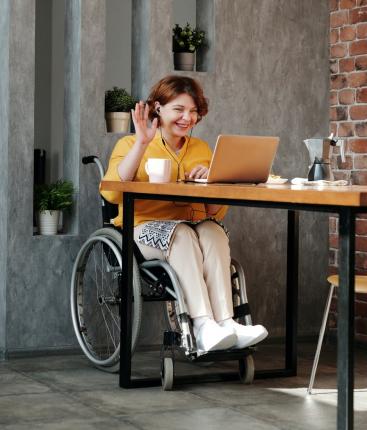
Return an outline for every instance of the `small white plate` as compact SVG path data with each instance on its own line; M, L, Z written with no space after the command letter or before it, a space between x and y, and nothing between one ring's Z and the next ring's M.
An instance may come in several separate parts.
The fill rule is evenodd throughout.
M283 184L287 182L289 180L286 178L269 178L266 183L267 184Z

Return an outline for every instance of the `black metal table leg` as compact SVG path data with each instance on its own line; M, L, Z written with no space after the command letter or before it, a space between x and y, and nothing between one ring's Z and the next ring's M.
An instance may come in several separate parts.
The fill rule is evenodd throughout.
M288 210L288 223L287 246L287 267L286 290L286 335L285 368L293 376L297 375L297 333L298 311L298 273L299 251L299 211Z
M123 193L123 219L124 229L123 227L122 260L122 277L120 277L120 295L121 299L120 308L121 330L120 335L120 362L119 385L124 388L130 388L131 384L131 361L132 311L132 285L133 281L132 277L133 269L133 232L134 210L134 200L130 193Z
M133 236L134 208L134 200L137 196L132 193L123 193L123 229L122 264L123 274L120 283L121 306L120 304L121 326L120 374L119 383L120 387L129 388L147 387L160 385L160 378L131 378L131 358L132 310ZM299 212L293 209L288 211L287 260L286 310L286 332L285 367L281 369L261 370L255 373L256 379L294 376L297 372L297 329L298 307L298 284ZM231 374L220 375L220 380L232 380L237 375ZM191 380L183 376L182 382ZM216 379L219 375L213 375Z
M355 213L349 208L340 209L339 216L339 247L340 251L339 260L338 326L338 361L337 365L338 379L338 397L337 430L348 430L353 429L354 414L353 407L354 371L354 275L355 250Z

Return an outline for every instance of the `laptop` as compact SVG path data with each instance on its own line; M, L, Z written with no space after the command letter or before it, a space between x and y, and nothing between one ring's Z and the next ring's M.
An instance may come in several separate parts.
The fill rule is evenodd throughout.
M207 179L185 179L189 182L211 183L215 182L224 183L265 183L268 178L277 149L279 142L279 137L261 136L223 135L219 135L216 144L210 165Z

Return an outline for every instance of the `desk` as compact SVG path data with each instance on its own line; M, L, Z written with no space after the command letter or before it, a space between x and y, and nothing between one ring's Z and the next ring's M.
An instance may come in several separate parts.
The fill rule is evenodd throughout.
M354 330L354 270L355 236L355 214L361 212L367 212L367 187L353 186L325 188L287 185L213 184L174 183L162 184L132 182L102 181L102 190L118 191L123 193L123 214L124 220L123 243L123 266L121 323L120 386L126 388L158 384L156 380L131 380L131 317L132 279L131 273L133 258L132 250L133 234L134 200L140 199L200 202L242 206L288 209L287 275L286 296L286 351L285 368L278 371L278 376L286 376L295 375L297 370L297 350L296 346L297 324L298 272L298 210L335 213L339 214L339 245L340 253L339 268L340 284L338 306L338 358L337 362L338 394L337 429L353 429L353 418L354 356L353 352ZM269 373L255 377L267 377ZM275 376L273 371L270 376Z

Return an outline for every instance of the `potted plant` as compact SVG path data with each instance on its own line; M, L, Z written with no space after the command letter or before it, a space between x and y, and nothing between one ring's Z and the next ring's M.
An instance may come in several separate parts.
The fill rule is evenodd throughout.
M130 129L130 113L132 108L134 108L136 101L125 89L114 86L112 90L107 90L105 93L105 116L106 120L107 132L118 132L127 133Z
M175 70L181 70L190 71L194 70L195 58L195 53L199 47L205 45L205 32L195 27L194 30L188 22L186 26L182 27L176 23L173 29L173 42L174 64Z
M39 233L42 235L52 235L57 234L57 231L59 220L60 211L65 210L70 210L73 204L73 199L74 189L73 184L69 181L60 180L53 183L38 185L35 187L34 202L35 209L38 213L38 221Z

